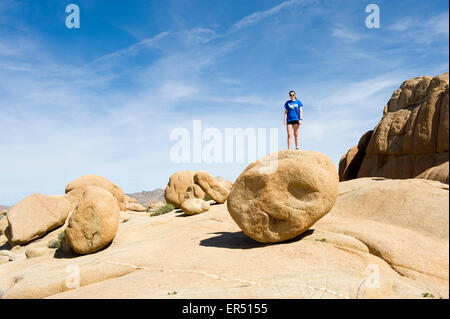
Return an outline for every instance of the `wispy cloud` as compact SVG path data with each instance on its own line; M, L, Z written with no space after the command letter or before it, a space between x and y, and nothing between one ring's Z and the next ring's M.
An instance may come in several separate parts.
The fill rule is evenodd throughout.
M291 0L282 2L266 10L261 10L259 2L249 3L253 12L219 26L193 23L181 31L173 29L169 23L149 37L110 52L104 48L95 52L99 57L86 64L55 58L55 39L45 38L47 31L10 34L0 31L0 122L5 133L0 136L2 188L0 186L0 204L12 204L30 192L62 193L65 183L83 174L92 173L103 175L118 183L128 192L161 187L167 182L170 172L182 169L200 169L205 167L179 166L168 163L170 129L174 127L190 127L193 119L202 119L204 125L221 129L227 127L279 127L279 146L285 148L282 108L288 89L298 88L303 102L305 119L301 135L302 148L318 150L330 156L336 163L347 148L357 143L361 134L375 125L393 89L410 76L418 76L424 71L449 68L442 60L435 62L431 60L418 71L408 63L417 61L400 51L391 58L401 59L404 67L387 59L383 52L361 45L365 36L352 29L344 23L335 25L321 24L324 20L333 21L326 9L310 12L311 28L299 28L291 21L274 18L287 13L301 14L299 8L312 1ZM424 22L424 28L440 40L449 34L442 30L449 16L444 14ZM217 165L210 171L232 180L242 171L243 165ZM300 43L287 51L282 43L275 45L281 33L290 39L296 36ZM399 26L394 31L414 34L415 25ZM425 56L430 51L425 44L417 49ZM276 32L268 34L265 22L269 22ZM121 43L130 43L128 35ZM148 34L148 30L141 30L138 34ZM90 46L79 49L90 51ZM332 41L333 37L345 41ZM390 38L397 43L399 38Z
M406 17L402 18L395 23L388 27L389 29L400 33L402 37L406 37L420 44L429 44L449 37L449 12L445 12L440 14L426 18L415 16Z
M288 0L290 1L285 1L267 10L263 11L257 11L243 18L234 24L231 29L232 31L248 27L257 24L261 21L272 16L273 16L281 11L300 4L304 4L308 1L304 0Z
M362 39L364 37L363 36L343 26L333 26L331 30L332 36L349 42L356 42Z
M414 19L410 17L406 17L406 18L399 19L399 20L390 26L388 28L392 30L401 32L409 29L413 26L414 26L415 21Z

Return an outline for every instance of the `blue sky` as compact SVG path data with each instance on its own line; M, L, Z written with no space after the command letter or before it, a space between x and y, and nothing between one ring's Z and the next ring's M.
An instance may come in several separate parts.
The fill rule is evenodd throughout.
M440 74L449 70L449 9L447 1L395 1L231 0L149 1L63 0L34 1L0 0L0 156L0 204L12 205L30 193L63 194L66 183L84 174L100 174L119 184L128 193L165 186L171 173L186 169L202 169L234 181L248 163L216 164L176 164L170 162L169 151L176 142L169 139L171 130L178 126L192 130L192 119L201 120L203 127L230 128L279 128L279 148L284 150L286 136L283 124L283 105L290 89L295 89L304 106L304 122L300 132L301 148L319 151L329 156L337 167L340 156L357 143L362 134L376 125L391 94L406 79L417 76ZM81 14L81 29L67 29L65 7L71 3L78 4ZM380 29L370 29L365 26L366 5L376 3L380 9Z

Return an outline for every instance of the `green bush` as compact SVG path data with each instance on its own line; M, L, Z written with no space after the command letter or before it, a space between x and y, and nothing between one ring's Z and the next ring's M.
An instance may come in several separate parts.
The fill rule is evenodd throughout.
M175 209L173 205L171 204L167 204L159 208L154 212L149 215L151 216L158 216L170 212Z
M421 295L425 298L435 298L435 296L433 294L429 293L424 293Z
M213 200L209 195L205 193L204 199L202 200L206 201Z
M65 236L65 231L63 231L58 234L58 238L53 240L49 241L47 246L48 248L59 249L61 247L61 243L63 239Z

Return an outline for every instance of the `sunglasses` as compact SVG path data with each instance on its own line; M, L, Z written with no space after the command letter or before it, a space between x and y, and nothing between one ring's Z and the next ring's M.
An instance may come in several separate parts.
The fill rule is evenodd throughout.
M295 96L295 94L290 94L290 96Z

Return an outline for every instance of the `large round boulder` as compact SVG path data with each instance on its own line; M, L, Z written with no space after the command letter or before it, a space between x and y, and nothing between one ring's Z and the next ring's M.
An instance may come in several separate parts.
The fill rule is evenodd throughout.
M285 150L267 155L267 156L249 165L241 174L233 185L227 201L228 210L233 220L237 223L244 233L255 240L263 243L284 241L300 235L331 210L338 195L338 175L335 166L327 156L315 151L291 150Z
M126 210L126 203L124 193L121 187L114 183L110 181L104 177L96 175L84 175L69 183L65 188L66 198L73 202L77 203L79 201L87 187L91 186L95 186L103 188L111 193L117 200L119 207L122 211Z
M110 243L114 238L118 230L120 215L120 210L116 199L110 192L103 188L95 186L88 186L84 192L74 212L71 216L65 232L65 236L69 244L76 253L83 254L88 254L93 253L101 249Z

